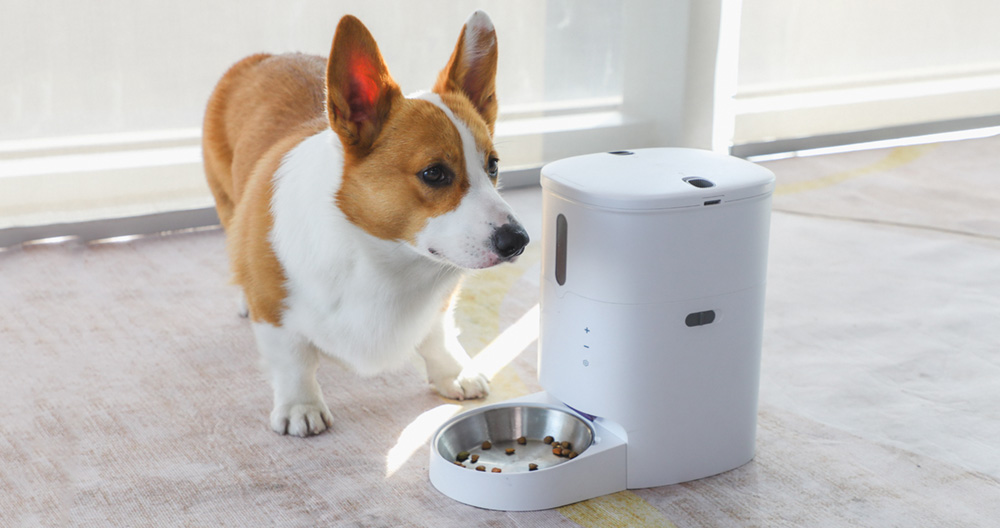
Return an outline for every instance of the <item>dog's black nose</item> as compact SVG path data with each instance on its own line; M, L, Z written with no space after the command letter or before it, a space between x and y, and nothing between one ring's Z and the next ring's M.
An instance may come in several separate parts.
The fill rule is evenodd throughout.
M492 236L492 243L498 256L505 260L511 259L521 254L529 241L529 238L522 226L516 223L508 223L496 229Z

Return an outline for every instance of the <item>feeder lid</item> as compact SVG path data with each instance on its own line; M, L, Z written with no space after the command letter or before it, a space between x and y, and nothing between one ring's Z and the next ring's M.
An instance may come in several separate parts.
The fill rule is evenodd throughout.
M745 160L704 150L683 148L650 148L590 154L562 159L545 165L541 170L541 184L544 189L571 200L598 207L631 210L656 210L709 205L751 198L769 194L773 191L775 177L769 170Z

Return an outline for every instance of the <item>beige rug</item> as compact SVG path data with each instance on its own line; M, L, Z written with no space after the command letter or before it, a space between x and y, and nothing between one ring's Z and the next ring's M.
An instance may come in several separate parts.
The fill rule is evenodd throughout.
M993 526L1000 517L1000 336L1000 236L994 204L1000 193L996 156L999 138L892 151L874 151L768 163L779 176L773 220L757 455L748 466L688 484L625 492L549 511L517 513L487 511L465 506L439 494L427 481L428 438L436 426L454 414L481 403L459 403L438 397L425 382L418 359L399 371L364 380L329 362L319 375L336 422L331 432L306 440L277 436L266 426L271 394L258 369L249 326L235 315L235 291L228 285L222 233L214 230L109 244L30 246L0 253L0 526L914 526ZM531 227L535 245L515 264L482 272L468 281L460 310L463 342L493 374L492 403L539 390L531 309L538 300L540 191L531 189L507 193Z
M1000 140L993 138L855 152L850 154L795 158L766 163L780 178L775 201L776 210L809 214L821 217L846 217L878 223L918 227L948 233L978 235L994 239L1000 238L1000 185L996 182L1000 175Z

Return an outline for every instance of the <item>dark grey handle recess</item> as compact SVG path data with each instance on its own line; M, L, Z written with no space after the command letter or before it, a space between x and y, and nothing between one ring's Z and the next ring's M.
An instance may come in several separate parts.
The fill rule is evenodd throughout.
M567 239L568 224L564 215L559 214L556 219L556 248L555 275L557 283L561 286L565 284L566 278Z
M715 321L716 315L713 310L691 313L685 318L685 324L689 327L695 327L710 324Z

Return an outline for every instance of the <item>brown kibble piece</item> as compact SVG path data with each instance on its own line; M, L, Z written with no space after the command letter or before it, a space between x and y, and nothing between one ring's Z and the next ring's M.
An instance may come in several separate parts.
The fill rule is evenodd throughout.
M571 449L572 446L570 442L563 442L562 441L561 446L564 450L568 450Z
M495 467L490 470L494 473L501 473L501 469L499 467Z
M538 469L538 465L534 463L531 463L528 465L529 471L534 471Z
M568 456L570 460L578 456L578 453L574 451L571 451Z
M507 448L504 452L508 455L512 455L515 453L515 449L513 448Z
M479 456L480 455L472 454L470 460L473 464L474 463L478 462Z
M557 456L562 456L562 449L559 447L555 447L554 449L553 447L552 453Z
M469 458L470 456L469 452L465 451L463 451L458 453L456 458L458 462L462 462Z
M526 443L526 438L523 436L520 437L516 439L517 443L521 445L525 445Z
M485 466L481 465L475 468L476 471L485 472L486 470Z
M543 439L543 443L548 444L552 444L554 440L555 439L551 436L547 436Z
M467 467L463 464L459 462L454 462L452 463L460 467L464 468Z
M487 450L491 449L492 445L491 442L487 441L484 441L481 446L483 450Z

